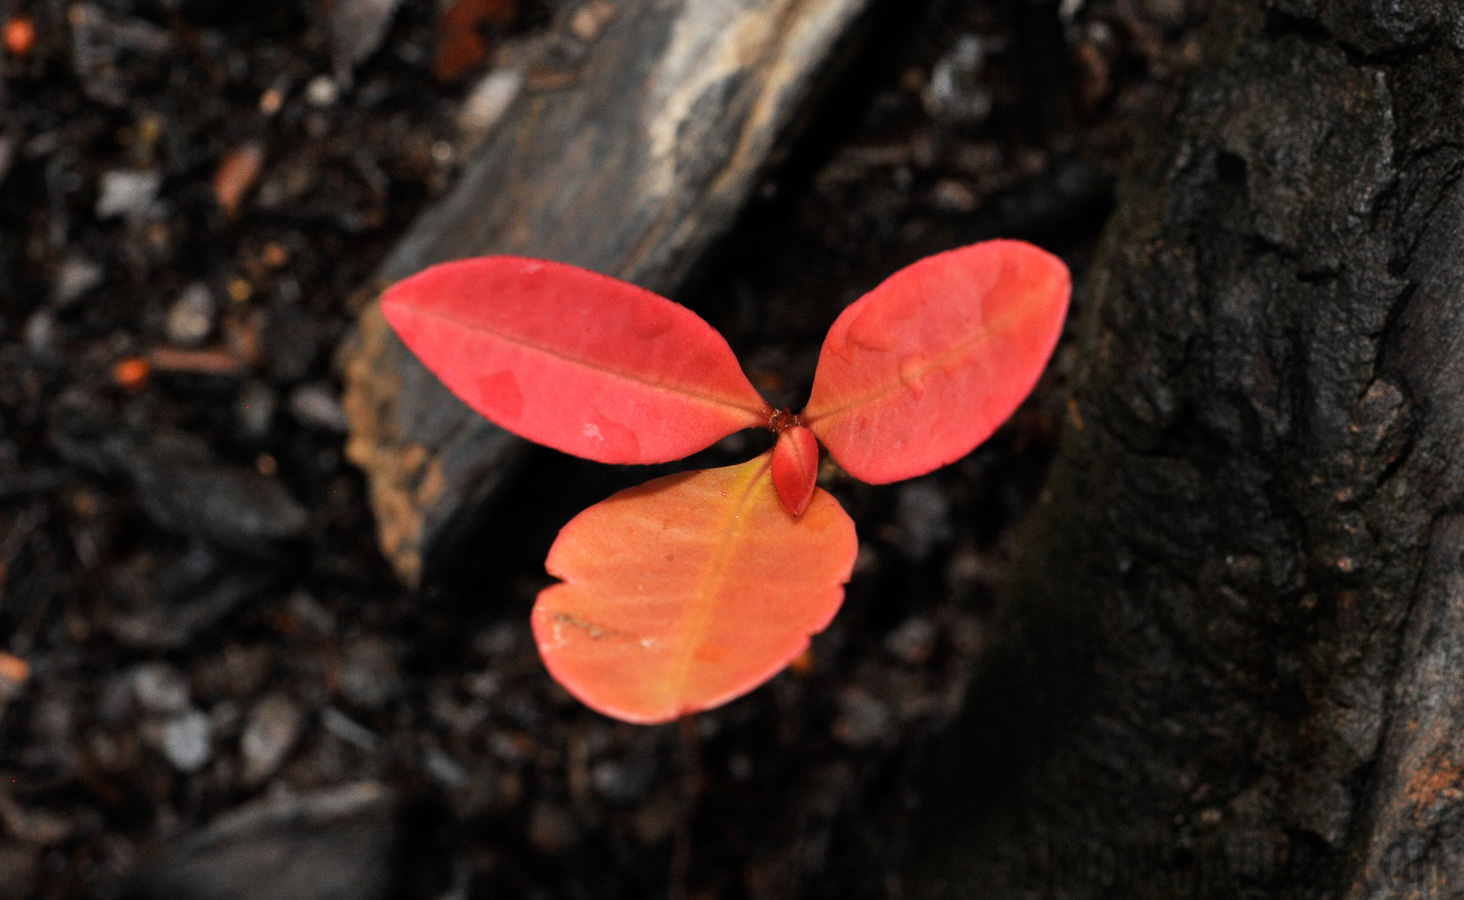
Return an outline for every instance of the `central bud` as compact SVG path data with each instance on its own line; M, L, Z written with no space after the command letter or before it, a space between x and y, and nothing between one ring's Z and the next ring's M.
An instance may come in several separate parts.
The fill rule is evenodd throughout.
M772 411L766 427L775 434L780 434L786 429L793 426L802 424L801 416L793 414L787 406L779 410Z

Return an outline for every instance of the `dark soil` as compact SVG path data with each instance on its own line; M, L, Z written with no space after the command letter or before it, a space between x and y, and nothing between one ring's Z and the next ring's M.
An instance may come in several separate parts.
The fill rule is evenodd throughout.
M539 666L526 617L555 531L580 508L659 472L612 470L545 452L533 460L455 574L413 597L397 585L376 550L362 479L343 461L343 425L331 357L373 268L414 216L447 187L473 142L458 120L471 84L496 67L520 66L549 35L552 8L501 3L485 23L494 47L461 84L436 79L434 4L405 0L378 42L332 20L386 2L0 1L9 48L0 57L0 724L0 899L162 894L206 897L222 863L185 838L231 811L379 788L386 813L357 820L338 854L344 868L381 877L356 897L901 897L899 869L922 811L921 760L959 708L990 631L1009 529L1040 485L1063 398L1064 351L1032 401L987 446L935 475L888 487L861 486L832 471L824 481L856 519L863 545L843 613L800 662L755 693L679 728L619 725L579 706ZM681 299L721 328L769 399L799 405L823 334L839 309L895 269L929 252L997 235L1028 238L1061 253L1081 276L1126 156L1143 129L1166 118L1192 55L1199 0L957 3L892 4L798 147ZM238 896L270 897L280 864L257 864ZM749 438L735 437L696 462L746 459ZM240 830L239 842L312 840ZM328 816L300 834L335 828Z

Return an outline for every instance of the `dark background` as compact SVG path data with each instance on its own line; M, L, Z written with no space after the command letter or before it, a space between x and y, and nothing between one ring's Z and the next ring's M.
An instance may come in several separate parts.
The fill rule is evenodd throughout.
M827 482L858 524L862 549L843 612L802 661L761 689L682 728L623 726L582 708L545 675L526 618L556 529L581 508L666 468L611 469L543 451L531 460L453 572L410 595L378 554L362 479L343 459L344 421L332 359L371 273L410 221L447 188L481 132L468 99L482 78L516 71L528 91L554 91L554 74L538 64L562 17L550 2L427 1L109 2L0 2L0 470L0 898L201 895L240 876L236 896L278 897L287 857L313 861L290 897L902 897L898 872L931 789L922 762L960 707L999 608L994 598L1011 526L1040 486L1064 400L1065 348L1029 404L985 447L931 476L887 487ZM775 403L802 403L822 336L839 309L900 266L933 251L994 236L1025 237L1063 255L1081 279L1131 147L1176 105L1204 3L1177 0L969 3L886 3L875 29L781 167L679 297L725 333L753 379ZM733 437L688 464L741 461L758 436Z

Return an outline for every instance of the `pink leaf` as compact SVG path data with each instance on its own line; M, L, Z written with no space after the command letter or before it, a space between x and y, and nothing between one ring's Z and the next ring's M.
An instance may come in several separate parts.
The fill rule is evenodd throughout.
M825 628L841 604L858 548L853 523L832 496L816 488L802 517L795 519L782 507L771 475L772 455L768 453L741 465L665 477L619 493L583 512L564 527L549 554L545 567L564 582L541 591L531 618L539 650L549 672L576 697L599 712L630 722L657 723L714 707L750 691L777 673L808 646L809 636Z
M566 264L499 256L444 263L393 285L382 297L382 312L403 341L454 393L482 415L520 436L577 456L608 463L657 463L681 458L743 428L767 424L771 409L743 374L727 342L712 327L685 307L633 285Z
M849 475L869 483L885 483L921 475L968 454L1008 418L1035 385L1059 338L1070 295L1070 274L1059 258L1024 242L997 239L931 256L902 269L849 307L836 320L824 343L804 421Z

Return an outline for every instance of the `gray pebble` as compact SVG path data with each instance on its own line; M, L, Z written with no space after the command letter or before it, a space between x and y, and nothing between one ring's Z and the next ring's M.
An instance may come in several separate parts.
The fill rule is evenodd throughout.
M898 499L896 517L900 528L904 555L912 561L919 562L927 558L936 547L948 543L952 537L950 502L940 485L930 480L920 480L907 483L901 487Z
M215 303L207 285L195 281L185 288L170 308L166 323L167 335L170 341L181 346L195 346L203 342L213 329L215 309Z
M121 216L134 217L146 212L156 198L162 182L160 173L149 170L112 170L103 174L95 210L96 217L103 220Z
M349 429L349 420L331 388L323 383L310 383L299 387L291 395L288 403L291 414L303 425L319 430L343 435Z
M937 120L965 126L976 126L985 121L991 113L993 102L992 93L979 81L988 53L987 42L977 35L968 33L960 36L954 45L934 66L922 99L927 112Z
M136 667L131 674L131 684L133 696L144 711L161 715L168 715L183 712L190 704L190 689L187 681L177 669L164 662L149 662Z
M240 741L240 751L243 762L242 778L245 784L253 785L262 782L276 772L300 737L304 717L298 706L289 698L281 694L265 696L250 710Z
M58 268L52 286L52 297L54 304L60 307L66 307L77 301L83 296L101 285L105 279L105 271L101 265L82 257L73 256L65 259Z
M235 403L235 415L240 431L244 437L257 440L266 435L271 425L278 406L277 394L268 385L261 381L255 380L245 384L241 390Z
M199 709L190 707L168 718L163 726L161 736L163 753L171 765L178 770L185 773L197 772L209 763L212 757L212 723L210 717Z

